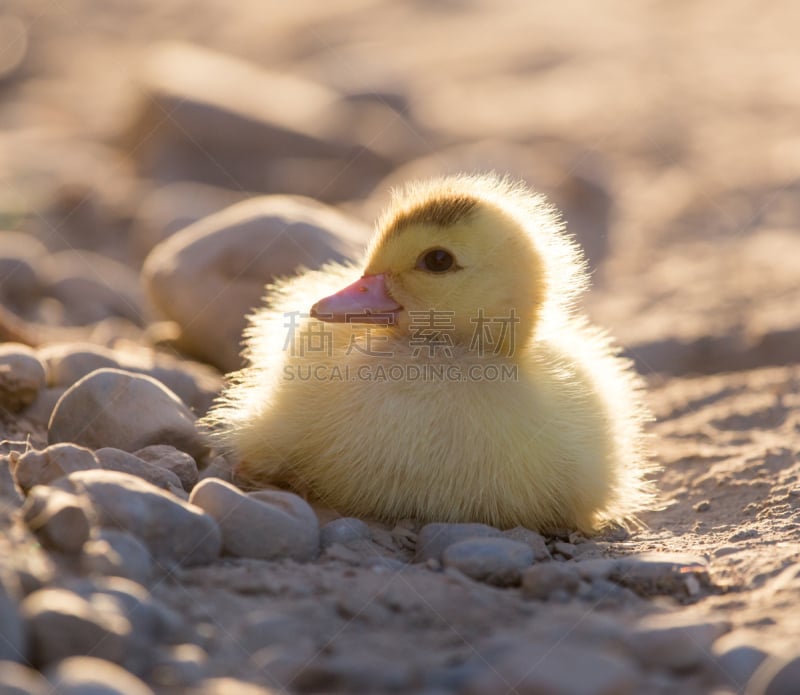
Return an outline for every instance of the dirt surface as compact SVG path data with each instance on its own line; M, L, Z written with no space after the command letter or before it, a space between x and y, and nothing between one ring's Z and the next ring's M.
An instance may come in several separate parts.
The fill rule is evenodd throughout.
M793 3L608 3L448 2L398 4L382 0L277 3L239 2L104 3L7 0L1 10L0 55L0 288L2 337L42 348L61 340L90 340L120 354L155 345L171 355L162 317L137 285L140 267L154 240L247 194L309 194L370 224L392 181L458 168L493 169L523 178L556 201L590 257L595 285L586 301L593 319L609 328L648 379L652 442L661 507L643 515L644 529L608 533L588 544L564 534L546 537L551 553L564 565L651 553L684 555L675 573L698 578L666 588L620 579L536 598L525 587L498 588L432 563L412 563L419 526L410 521L404 530L373 524L369 544L328 550L313 564L228 558L200 568L163 569L147 587L154 598L183 617L205 654L201 674L192 682L184 660L142 676L159 692L241 687L211 678L235 678L282 692L763 692L771 676L730 670L716 639L725 631L777 658L800 656L800 311L800 132L800 57L796 36L800 7ZM197 56L182 54L175 70L155 45L166 38L187 42L250 62L275 74L300 76L329 91L315 94L320 110L292 103L286 85L205 66ZM642 619L658 614L681 620L697 653L684 664L655 663L635 650ZM3 409L0 438L46 446L46 408L41 402L25 410ZM31 579L28 590L52 581L19 528L4 541L3 563ZM164 212L152 197L178 180L202 184L184 205ZM288 144L267 168L252 163L250 134ZM625 665L594 672L588 652L600 641ZM90 287L67 292L58 277L94 277ZM531 673L551 662L554 681L533 682ZM67 272L62 254L71 249L85 260ZM569 542L586 551L572 559L556 547ZM44 245L23 254L19 233ZM80 574L80 568L56 557L58 572ZM289 142L282 107L301 136ZM716 625L713 639L691 631L703 623ZM209 104L228 104L235 114L222 117ZM606 691L590 674L609 674ZM90 252L118 265L103 267Z

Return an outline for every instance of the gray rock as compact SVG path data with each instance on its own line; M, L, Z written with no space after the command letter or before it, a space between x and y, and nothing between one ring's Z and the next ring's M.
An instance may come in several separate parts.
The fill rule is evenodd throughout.
M58 663L45 671L45 676L52 685L53 691L63 695L154 695L153 690L141 680L123 668L107 660L90 656L73 656Z
M290 276L301 267L316 268L329 261L345 261L358 255L367 237L365 227L335 210L309 199L284 196L265 196L241 202L184 229L153 249L142 270L142 278L156 306L181 327L179 348L228 372L241 367L240 343L247 316L263 300L265 284L278 277Z
M560 541L556 541L553 545L554 551L558 553L567 559L571 559L575 557L577 551L577 547L572 543Z
M763 635L745 630L735 630L721 637L714 642L712 649L718 670L722 674L723 681L738 691L742 691L757 669L770 654L759 645L763 642Z
M137 259L143 260L155 246L182 229L203 218L238 202L248 196L244 193L215 186L186 181L181 181L161 186L145 195L136 211L130 235L131 250Z
M62 387L46 388L40 390L38 395L35 401L23 411L24 418L30 422L40 426L46 429L56 404L66 389Z
M48 437L49 443L72 442L92 448L112 447L131 452L152 444L169 444L188 453L197 459L205 456L208 451L205 441L195 427L195 417L177 396L153 378L114 369L100 369L81 379L66 391L55 407L49 426Z
M796 695L800 684L800 656L795 653L789 656L777 657L771 657L764 661L754 674L745 691L746 695Z
M44 293L60 302L64 309L61 320L68 325L86 325L95 323L110 317L121 317L137 325L143 325L149 312L136 273L128 266L103 255L86 250L77 251L71 249L47 255L40 264L40 276Z
M27 316L34 308L40 297L41 289L37 267L40 261L47 253L46 247L29 234L4 230L0 238L0 288L0 303L13 309L18 315Z
M5 695L52 695L52 687L40 673L21 664L6 660L0 660L0 694Z
M147 547L134 536L126 532L109 529L102 529L85 543L80 560L82 569L91 574L123 577L144 585L153 577L153 560Z
M233 485L216 479L207 479L198 484L193 490L190 501L204 510L217 520L222 530L223 551L234 556L267 559L290 558L299 561L307 561L316 557L319 551L319 530L316 516L310 506L298 496L287 492L267 490L245 494Z
M2 343L0 347L0 407L15 412L22 410L35 401L41 389L45 388L45 368L32 349L24 345L16 343Z
M150 644L155 640L163 640L169 643L175 643L182 634L183 620L170 609L153 599L148 590L136 582L122 577L112 576L92 579L94 580L77 579L68 587L87 599L95 595L107 595L113 598L132 622L136 638Z
M707 563L703 559L688 555L665 553L644 553L620 558L595 558L583 560L577 564L582 577L591 581L595 579L608 579L628 588L645 597L662 594L692 596L699 592L701 586L708 586L710 582Z
M27 631L18 607L18 601L21 591L15 577L10 573L3 571L0 575L0 663L7 661L12 662L27 662Z
M237 695L273 695L274 690L265 688L246 681L239 680L231 677L219 677L205 680L202 685L204 695L229 695L233 693Z
M143 460L136 455L122 450L109 447L97 449L95 454L103 469L131 474L141 478L156 486L180 497L186 497L181 481L176 474L166 468L158 466Z
M534 560L538 562L552 559L544 537L540 534L524 527L520 526L507 530L502 533L503 537L513 540L525 543L534 551Z
M88 343L56 343L39 348L38 355L45 365L47 373L47 385L53 387L68 387L95 370L106 368L119 368L120 366L113 351L100 345L96 345Z
M424 525L418 534L414 562L425 562L431 559L441 561L444 550L454 543L471 538L500 537L501 533L498 529L483 524L471 523L454 524L442 523L433 523Z
M346 545L352 543L369 542L371 534L370 527L365 523L359 519L351 517L343 517L329 522L322 527L320 531L320 545L324 549L336 543Z
M628 646L631 652L648 668L663 668L679 671L691 669L705 662L708 659L713 642L730 629L730 624L720 621L694 622L681 615L667 614L660 614L644 617L634 629L627 634Z
M612 575L616 576L619 571L619 564L617 559L609 558L595 558L580 562L577 566L581 578L591 581L609 579Z
M218 455L212 458L199 474L198 479L200 481L207 479L217 479L232 483L234 466L223 456Z
M48 383L51 387L66 388L97 369L116 368L153 377L179 396L186 406L204 413L221 387L219 375L206 365L185 360L179 360L167 354L136 346L128 346L124 349L111 350L100 345L76 342L51 344L39 349L38 356L46 364Z
M72 444L65 443L52 445L42 450L31 450L17 457L11 457L12 472L18 486L26 493L36 485L45 485L64 476L77 471L99 469L100 464L93 452L86 448Z
M44 588L31 594L22 603L21 607L30 635L33 662L41 668L71 656L92 654L100 658L120 663L124 662L131 647L132 625L116 605L99 602L92 602L67 589Z
M196 506L187 503L134 476L113 471L95 470L74 473L55 482L54 486L78 494L87 498L101 527L128 531L143 542L157 561L188 566L206 564L218 557L221 547L220 529L215 520Z
M546 563L535 565L522 572L522 592L524 596L540 600L546 600L555 595L562 596L568 596L577 591L580 585L580 578L576 566L564 563Z
M638 691L639 674L635 665L622 656L600 650L596 647L572 644L567 647L547 643L528 643L503 656L480 676L470 680L463 692L467 695L507 695L510 688L520 695L546 694L551 695L627 695Z
M198 685L208 670L207 666L208 656L202 648L194 644L189 643L176 645L159 650L149 673L149 679L154 685L173 688L187 688Z
M490 538L467 539L448 546L443 552L442 559L445 568L455 568L473 579L501 586L519 584L521 571L530 566L534 560L534 551L527 544L505 538Z
M143 88L142 100L124 140L124 149L132 151L142 177L162 181L199 181L238 190L300 193L328 200L349 200L362 198L391 167L370 148L371 139L363 139L363 129L353 126L353 109L343 102L339 94L326 87L287 73L268 71L233 57L195 46L173 42L153 46L138 81Z
M184 490L189 493L198 481L198 468L194 459L188 454L168 445L152 445L133 452L138 458L174 473L178 478Z
M78 554L89 537L90 527L89 512L83 499L76 495L60 490L44 486L35 486L30 491L22 510L24 520L30 529L37 535L43 546L70 555Z
M68 587L93 605L109 611L115 611L129 622L131 629L127 635L128 647L123 661L117 662L136 674L148 673L157 649L162 641L169 641L174 638L175 626L174 616L152 598L145 588L133 581L119 577L102 577L92 581L78 580L70 583Z

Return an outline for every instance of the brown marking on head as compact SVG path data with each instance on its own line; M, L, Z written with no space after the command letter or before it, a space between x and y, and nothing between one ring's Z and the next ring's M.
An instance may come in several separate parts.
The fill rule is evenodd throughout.
M410 206L406 209L395 212L388 227L384 229L384 235L387 236L399 233L406 227L417 224L428 224L440 227L450 227L465 218L471 213L479 201L473 195L454 193L449 193L429 200L425 200Z

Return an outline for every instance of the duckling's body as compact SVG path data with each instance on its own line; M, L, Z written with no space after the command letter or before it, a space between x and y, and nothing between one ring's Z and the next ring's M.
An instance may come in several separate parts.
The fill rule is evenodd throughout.
M247 346L248 367L238 373L209 420L223 441L242 457L237 475L251 484L280 483L301 490L343 514L393 520L411 516L423 521L478 521L501 527L566 527L589 531L608 518L629 518L648 498L642 482L641 419L637 382L602 333L574 313L574 300L586 283L579 254L543 201L521 188L489 177L456 177L416 186L397 196L379 224L363 270L332 265L271 287L269 305L252 319Z

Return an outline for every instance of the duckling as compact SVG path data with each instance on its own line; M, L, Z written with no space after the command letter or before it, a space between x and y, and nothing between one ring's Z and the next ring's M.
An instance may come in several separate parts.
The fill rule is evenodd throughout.
M461 175L411 184L396 192L380 220L362 266L330 265L268 287L266 306L251 317L244 348L248 366L234 375L205 422L219 443L238 453L237 479L250 486L276 484L300 491L343 514L390 521L410 517L425 522L481 522L498 527L567 528L591 533L610 521L627 522L650 501L642 429L646 415L638 379L603 331L591 325L575 304L588 282L581 251L564 230L556 210L522 184L494 176Z

